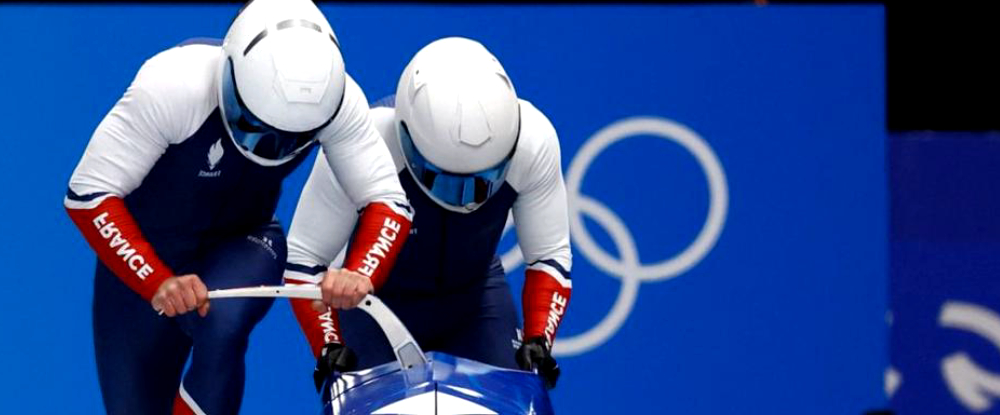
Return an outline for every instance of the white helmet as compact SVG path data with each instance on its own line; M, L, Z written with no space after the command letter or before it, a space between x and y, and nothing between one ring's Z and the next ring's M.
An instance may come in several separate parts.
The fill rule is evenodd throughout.
M345 88L344 64L338 42L329 23L311 0L252 0L241 9L225 36L222 47L224 53L220 73L219 100L227 130L245 156L262 165L277 165L290 160L315 141L316 133L330 122L340 108Z
M465 38L451 37L434 41L420 50L405 68L396 91L395 117L401 145L408 169L422 189L443 208L458 212L470 212L478 208L502 187L519 136L520 122L519 103L512 84L501 64L481 43Z

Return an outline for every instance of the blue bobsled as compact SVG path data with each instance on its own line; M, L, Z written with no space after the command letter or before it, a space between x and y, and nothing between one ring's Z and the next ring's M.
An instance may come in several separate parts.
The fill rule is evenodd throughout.
M550 415L554 413L542 379L534 372L506 369L441 353L424 353L400 320L376 297L369 295L357 306L372 316L382 329L396 356L396 361L365 370L333 374L326 380L323 390L323 414L348 415ZM318 286L306 285L285 285L227 289L210 291L209 299L249 297L281 297L320 300L322 295Z
M456 357L444 353L430 352L425 355L428 360L427 365L403 370L399 362L392 362L366 370L332 376L328 381L324 396L324 414L457 415L513 414L522 415L530 414L545 415L553 413L548 396L539 377L535 373L500 368L475 361Z
M396 353L397 361L360 371L333 374L326 382L323 395L324 407L323 414L355 415L549 415L553 412L547 392L540 377L535 373L497 367L439 352L423 353L404 326L388 308L375 297L369 296L358 306L368 313L379 323Z

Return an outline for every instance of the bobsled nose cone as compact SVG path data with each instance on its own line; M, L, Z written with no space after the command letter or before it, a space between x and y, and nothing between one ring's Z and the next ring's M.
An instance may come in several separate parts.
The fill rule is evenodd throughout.
M371 413L374 415L498 415L496 412L476 403L462 398L438 391L430 391L391 403Z

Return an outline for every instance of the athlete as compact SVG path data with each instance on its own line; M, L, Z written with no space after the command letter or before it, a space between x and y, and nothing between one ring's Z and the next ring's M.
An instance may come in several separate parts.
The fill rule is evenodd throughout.
M318 145L343 188L344 202L360 212L349 258L360 257L378 242L385 258L365 270L376 279L386 272L407 234L412 215L388 151L371 121L366 96L346 73L338 42L328 21L310 0L256 0L241 8L222 42L189 41L147 59L122 97L99 124L71 178L64 204L69 214L98 256L93 303L94 336L99 380L106 410L114 414L237 414L243 394L246 353L250 332L271 308L271 299L234 299L208 304L208 289L280 284L287 253L283 231L273 218L283 179ZM355 281L359 297L371 289L367 276L336 269L342 280ZM388 223L401 232L393 241L377 240L378 231Z
M566 194L560 166L560 150L556 132L549 120L528 101L518 99L508 75L494 56L478 42L463 38L443 38L420 49L403 71L395 96L395 106L373 108L372 119L390 149L400 180L416 212L408 240L387 280L372 279L377 295L393 309L423 347L503 367L537 370L552 388L560 373L550 351L571 294L571 261ZM322 158L318 158L302 194L289 232L289 263L285 276L286 283L322 283L326 305L344 309L356 304L355 298L344 295L340 275L322 272L348 242L353 225L354 209L345 194L344 179ZM373 320L355 310L332 312L321 305L318 311L296 307L300 325L320 359L314 372L317 389L330 372L366 368L392 360L393 354ZM523 335L517 336L518 322L512 295L496 251L510 211L527 267L522 300L524 319ZM344 341L357 345L352 351Z

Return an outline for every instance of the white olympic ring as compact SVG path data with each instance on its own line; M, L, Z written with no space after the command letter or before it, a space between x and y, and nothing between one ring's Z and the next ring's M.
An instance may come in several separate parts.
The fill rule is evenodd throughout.
M728 185L721 164L711 147L696 133L687 127L668 119L653 117L633 117L620 120L600 130L583 145L570 164L566 180L570 219L570 231L574 245L599 269L621 280L622 286L609 314L595 326L583 333L568 337L558 338L552 353L558 356L581 354L602 344L614 335L628 317L637 299L639 286L642 282L666 280L680 275L698 264L716 244L725 222L728 206ZM707 217L698 235L688 247L671 258L648 265L641 263L634 238L622 220L605 205L579 192L586 171L598 155L613 143L638 135L651 135L675 142L683 147L695 157L707 179L710 201ZM622 258L614 258L595 242L583 222L583 214L588 215L610 235ZM504 269L511 270L522 264L524 258L516 245L501 256ZM505 232L511 227L512 221L509 216Z

